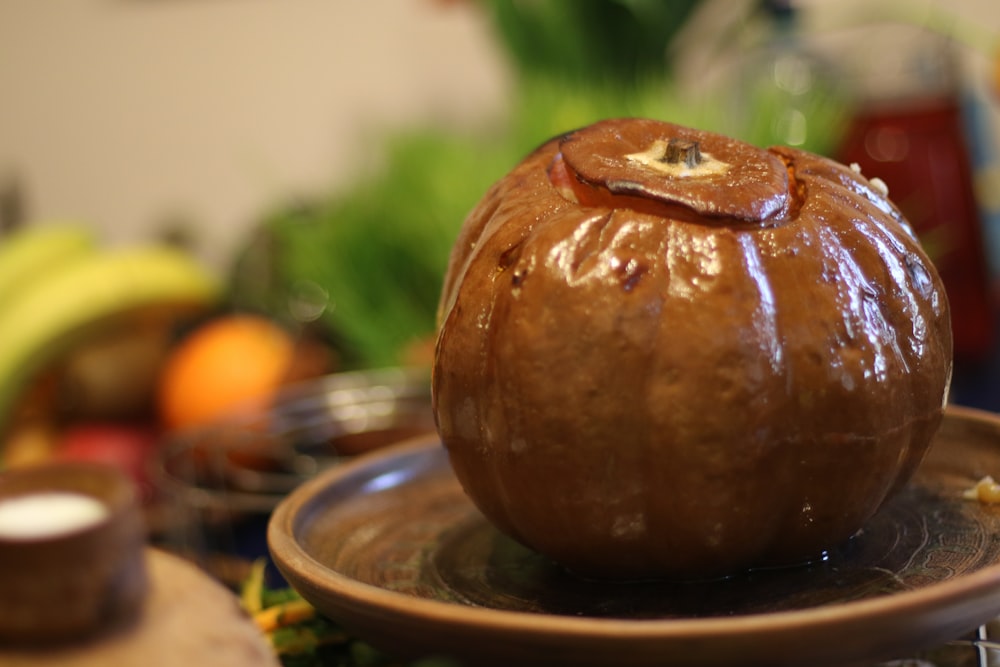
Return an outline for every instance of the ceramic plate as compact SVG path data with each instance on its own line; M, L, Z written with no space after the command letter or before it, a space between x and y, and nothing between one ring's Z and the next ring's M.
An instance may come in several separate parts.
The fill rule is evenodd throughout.
M281 503L270 520L268 538L274 561L291 584L322 612L378 646L405 656L444 655L472 665L679 665L786 664L833 665L889 659L955 639L1000 614L1000 507L963 499L962 492L988 473L1000 478L1000 416L952 407L928 455L911 484L866 525L863 531L824 560L795 568L754 571L725 580L696 583L607 583L580 580L498 533L464 496L437 438L407 442L329 470L297 489Z

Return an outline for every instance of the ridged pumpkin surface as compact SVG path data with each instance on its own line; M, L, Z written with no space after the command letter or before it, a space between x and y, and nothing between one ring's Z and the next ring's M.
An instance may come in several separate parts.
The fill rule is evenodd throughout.
M442 441L465 492L500 530L581 575L618 578L719 576L752 566L803 561L852 536L918 465L941 419L951 372L951 333L947 300L937 273L879 184L827 159L790 149L763 150L720 136L656 121L622 118L599 123L547 142L493 186L467 219L454 248L442 294L433 382L434 408Z

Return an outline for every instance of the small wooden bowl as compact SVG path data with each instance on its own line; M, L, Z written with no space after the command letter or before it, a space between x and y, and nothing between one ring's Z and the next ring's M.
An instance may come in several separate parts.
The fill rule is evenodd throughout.
M83 638L134 614L140 607L148 585L144 555L145 527L131 482L116 469L95 464L75 463L53 463L34 467L0 472L0 501L53 492L69 492L91 497L103 504L108 511L94 522L44 534L19 536L0 533L0 643L49 644Z

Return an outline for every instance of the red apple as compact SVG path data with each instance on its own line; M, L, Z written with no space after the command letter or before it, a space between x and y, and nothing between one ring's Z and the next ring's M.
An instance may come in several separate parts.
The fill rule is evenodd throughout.
M124 472L134 481L139 499L145 503L153 497L153 487L149 473L149 465L155 454L158 436L152 428L127 424L97 422L72 425L66 428L60 436L53 455L55 460L89 461L115 466Z

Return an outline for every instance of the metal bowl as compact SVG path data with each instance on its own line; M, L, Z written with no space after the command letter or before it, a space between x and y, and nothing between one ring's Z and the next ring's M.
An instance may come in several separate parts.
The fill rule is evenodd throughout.
M434 432L429 371L421 368L391 368L337 373L287 387L267 408L246 411L214 424L170 435L162 445L152 473L162 508L157 521L162 542L189 555L210 552L245 552L242 533L248 524L252 540L258 540L261 527L277 504L293 489L326 468L404 440ZM248 551L262 551L259 544Z

